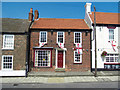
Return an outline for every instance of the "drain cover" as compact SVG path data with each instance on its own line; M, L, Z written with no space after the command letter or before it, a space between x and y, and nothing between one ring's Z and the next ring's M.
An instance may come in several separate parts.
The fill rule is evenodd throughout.
M13 86L18 86L18 84L13 84Z

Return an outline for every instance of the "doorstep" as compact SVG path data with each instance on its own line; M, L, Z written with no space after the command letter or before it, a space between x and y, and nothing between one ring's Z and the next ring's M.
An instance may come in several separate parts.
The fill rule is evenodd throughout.
M54 72L65 72L65 68L58 68L54 70L56 71Z

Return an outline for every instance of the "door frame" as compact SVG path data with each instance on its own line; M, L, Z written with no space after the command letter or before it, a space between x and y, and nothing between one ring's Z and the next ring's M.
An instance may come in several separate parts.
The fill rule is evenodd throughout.
M56 49L56 62L55 69L59 68L58 67L58 51L63 51L63 68L65 68L65 50L67 49L63 50L65 49L61 50Z

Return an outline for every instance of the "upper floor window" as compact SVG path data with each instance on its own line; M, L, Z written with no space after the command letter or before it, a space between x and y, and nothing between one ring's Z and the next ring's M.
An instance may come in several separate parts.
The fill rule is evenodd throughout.
M82 41L81 42L82 38L82 33L80 32L74 32L74 43L81 43Z
M3 35L3 49L14 49L14 35Z
M47 32L45 31L41 31L40 34L40 42L43 43L47 43Z
M12 70L13 68L13 56L11 55L3 55L2 58L2 69L5 70Z
M114 29L109 29L109 40L114 40Z
M64 43L64 32L57 32L57 43Z

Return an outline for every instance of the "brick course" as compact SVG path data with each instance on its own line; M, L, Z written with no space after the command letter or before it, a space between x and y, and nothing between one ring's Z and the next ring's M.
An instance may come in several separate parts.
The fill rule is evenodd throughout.
M90 53L90 32L87 33L87 37L86 34L86 32L82 31L82 41L83 51L82 60L82 64L74 64L74 50L71 48L75 48L74 39L74 32L72 31L70 32L70 36L66 30L65 32L65 48L67 48L67 50L65 56L65 71L89 71L91 68ZM34 57L33 59L34 54L33 47L39 47L39 35L40 31L36 30L37 31L33 30L35 31L31 31L30 44L30 70L33 71L55 71L55 66L56 56L55 49L52 50L52 67L47 68L45 67L33 67L33 65L34 61L33 63ZM47 34L47 44L43 46L46 47L51 47L55 48L59 46L56 43L57 35L57 31L54 31L52 36L51 32L48 31ZM88 50L88 51L86 50L87 48Z

